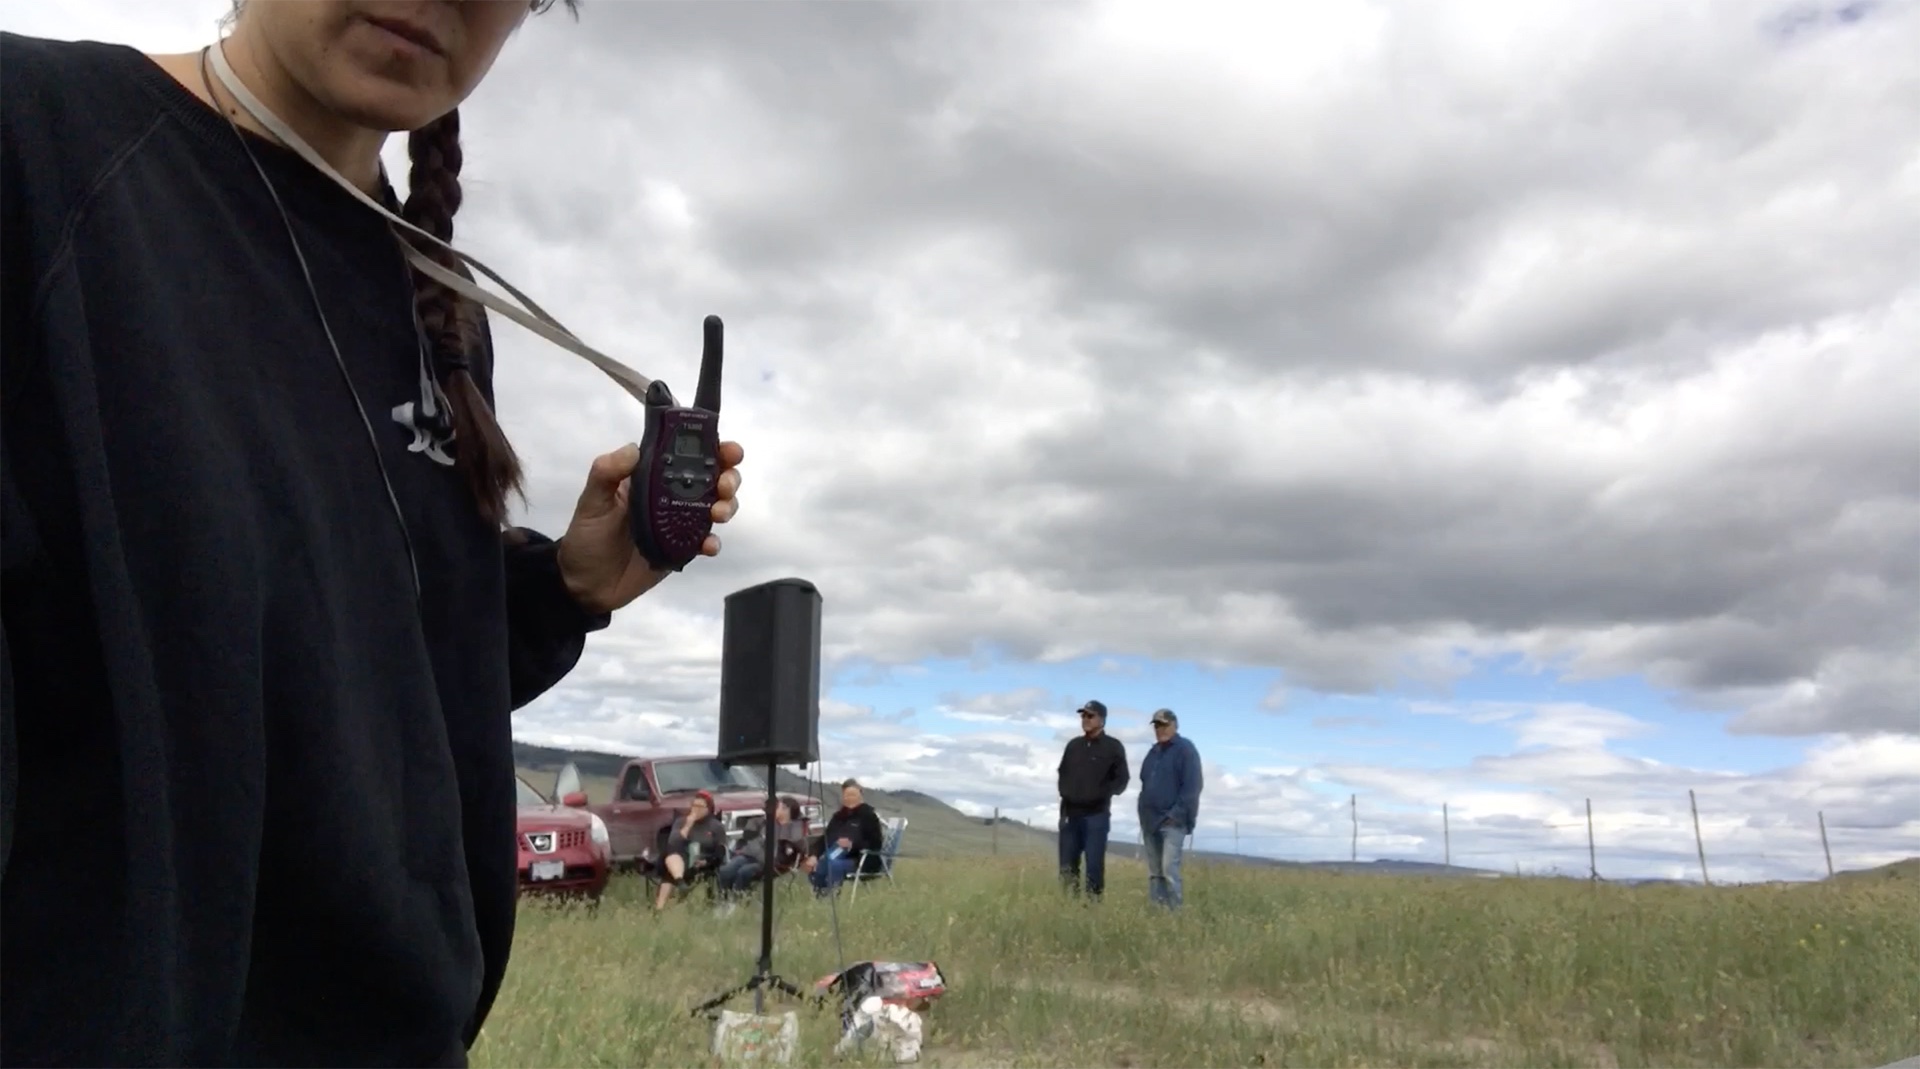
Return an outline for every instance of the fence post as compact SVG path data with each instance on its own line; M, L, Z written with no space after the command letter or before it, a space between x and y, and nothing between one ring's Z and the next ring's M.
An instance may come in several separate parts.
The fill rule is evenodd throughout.
M1818 815L1821 840L1829 878L1833 878L1835 874L1826 828L1824 822L1824 815L1822 811Z
M1590 872L1590 880L1597 882L1598 880L1592 813L1591 798L1585 800L1586 808L1586 817L1589 842Z
M998 856L998 826L1000 822L1000 810L996 806L993 811L992 824L992 854Z
M1350 798L1350 808L1352 824L1352 842L1350 860L1357 863L1357 794L1352 794Z
M1689 798L1698 854L1703 876L1703 884L1710 885L1710 881L1698 817L1697 800L1693 789L1689 789Z
M1233 825L1234 829L1234 852L1237 857L1240 853L1240 841L1238 821L1236 820Z

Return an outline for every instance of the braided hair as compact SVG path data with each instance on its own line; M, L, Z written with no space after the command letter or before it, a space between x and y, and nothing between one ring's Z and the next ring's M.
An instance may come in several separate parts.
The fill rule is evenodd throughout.
M456 466L463 471L480 510L491 522L504 523L507 495L522 492L522 467L472 374L471 361L479 339L478 308L455 291L414 268L412 274L416 312L433 355L433 365L447 399L453 429ZM459 177L463 157L459 140L459 117L457 109L410 133L408 195L399 214L408 222L447 243L453 239L453 218L463 201ZM464 266L446 249L413 235L405 235L414 247L441 266L465 274Z
M504 526L507 496L523 492L523 472L518 458L498 424L491 407L472 374L471 361L479 345L481 310L470 301L416 269L412 271L416 310L433 354L433 367L448 401L454 434L456 467L464 471L480 513L491 522ZM452 242L454 217L463 201L459 178L463 157L459 137L460 121L457 109L410 133L408 195L398 214L406 221L445 242ZM407 240L434 262L464 276L471 276L457 258L440 246L409 234ZM240 14L247 0L235 0L221 22L230 26ZM528 0L530 9L537 15L551 8L556 0ZM580 0L563 0L567 9L577 17Z
M447 398L453 428L456 466L464 472L480 513L493 524L504 525L509 494L523 494L523 468L473 376L470 362L479 340L479 306L416 269L412 271L416 309ZM408 194L399 214L406 221L444 242L452 243L453 219L463 200L459 176L463 162L458 108L410 133ZM440 265L466 276L465 268L448 250L418 237L406 235L415 248ZM535 13L546 11L554 0L528 0ZM578 0L564 0L569 10L577 13Z

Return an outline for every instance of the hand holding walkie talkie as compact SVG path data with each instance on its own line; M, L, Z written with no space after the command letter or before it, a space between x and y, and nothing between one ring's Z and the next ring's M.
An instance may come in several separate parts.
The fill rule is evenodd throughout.
M708 315L704 322L704 343L696 392L692 406L680 406L665 382L656 379L648 387L645 400L645 427L629 492L629 519L633 543L654 569L678 571L700 554L712 527L722 468L718 430L723 352L723 324L717 316Z
M559 550L560 571L569 591L588 608L599 612L616 611L698 557L716 555L720 544L712 528L735 517L743 451L738 443L722 441L717 427L722 359L722 323L710 315L705 322L705 347L693 406L681 406L663 383L641 379L628 391L644 404L645 424L637 442L596 459Z
M705 348L694 406L681 407L666 387L584 343L526 295L480 261L398 215L343 176L286 123L259 101L233 71L222 48L207 50L210 67L237 102L265 128L343 190L405 234L441 248L507 290L522 308L480 288L469 276L441 264L408 239L399 244L411 267L595 365L645 406L646 422L637 465L628 476L607 470L625 461L621 453L598 459L558 552L562 577L570 591L590 605L619 607L640 594L665 571L678 571L705 551L713 524L732 518L738 475L726 476L744 458L737 443L724 450L718 437L722 323L713 315L705 319ZM639 576L631 553L613 528L620 483L628 490L627 534L650 571Z

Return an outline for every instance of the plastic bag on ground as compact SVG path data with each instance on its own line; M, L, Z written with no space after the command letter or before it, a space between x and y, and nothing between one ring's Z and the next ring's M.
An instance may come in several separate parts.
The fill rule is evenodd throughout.
M711 1052L722 1065L784 1065L790 1062L798 1037L798 1015L790 1010L776 1018L721 1009L715 1028Z
M920 1015L903 1006L870 994L854 1009L849 1027L835 1048L835 1054L846 1054L869 1042L876 1044L882 1052L902 1064L918 1061L923 1035Z
M947 987L946 979L935 962L864 961L849 966L842 971L822 978L815 983L815 990L823 996L837 989L844 999L845 1019L867 995L877 995L885 1001L924 1013L930 1002L944 994Z

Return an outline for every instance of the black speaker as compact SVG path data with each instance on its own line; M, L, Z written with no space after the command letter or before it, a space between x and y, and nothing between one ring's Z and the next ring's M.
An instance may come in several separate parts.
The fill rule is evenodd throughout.
M725 598L718 759L729 765L811 764L818 760L818 737L822 598L814 584L790 577L739 590Z

